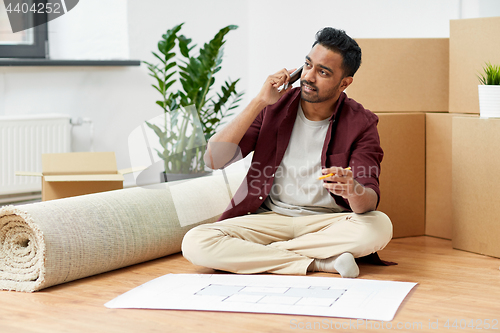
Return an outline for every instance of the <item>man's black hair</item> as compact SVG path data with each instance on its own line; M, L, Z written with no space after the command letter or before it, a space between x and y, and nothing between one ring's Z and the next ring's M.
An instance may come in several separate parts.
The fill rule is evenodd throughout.
M361 63L361 49L355 40L348 36L344 31L329 27L326 27L316 33L316 40L313 45L313 47L318 43L328 49L341 54L343 58L342 68L344 72L344 76L354 76Z

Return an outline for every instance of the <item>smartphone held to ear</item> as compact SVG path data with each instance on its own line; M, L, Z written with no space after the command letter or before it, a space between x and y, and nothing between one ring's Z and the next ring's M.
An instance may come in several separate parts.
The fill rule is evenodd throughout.
M301 76L302 71L303 67L304 66L301 66L290 75L290 79L288 83L288 85L290 85L297 81Z
M285 90L291 85L298 80L301 76L303 66L302 66L297 69L290 75L290 80L281 88L284 90Z

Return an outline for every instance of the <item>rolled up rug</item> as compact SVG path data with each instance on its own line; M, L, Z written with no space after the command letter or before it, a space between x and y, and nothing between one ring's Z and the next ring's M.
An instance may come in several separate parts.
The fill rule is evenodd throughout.
M0 209L0 289L30 292L78 279L165 256L180 251L183 236L190 229L198 224L216 221L230 202L230 198L243 178L241 174L233 174L225 181L222 176L213 176L184 181L93 194L18 206L5 206Z

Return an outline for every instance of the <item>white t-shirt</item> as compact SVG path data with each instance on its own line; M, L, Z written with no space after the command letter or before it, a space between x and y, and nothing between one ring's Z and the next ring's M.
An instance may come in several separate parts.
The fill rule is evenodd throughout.
M299 102L297 115L289 143L281 163L276 172L271 193L265 201L264 206L277 213L290 216L302 216L306 215L341 212L342 208L336 204L333 198L323 186L323 180L317 180L321 175L321 154L329 124L329 119L318 121L311 121L306 118Z

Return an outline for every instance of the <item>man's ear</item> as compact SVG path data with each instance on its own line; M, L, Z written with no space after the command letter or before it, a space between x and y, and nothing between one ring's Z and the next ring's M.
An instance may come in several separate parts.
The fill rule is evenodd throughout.
M341 91L344 91L353 81L353 77L351 76L347 76L342 79L340 87Z

